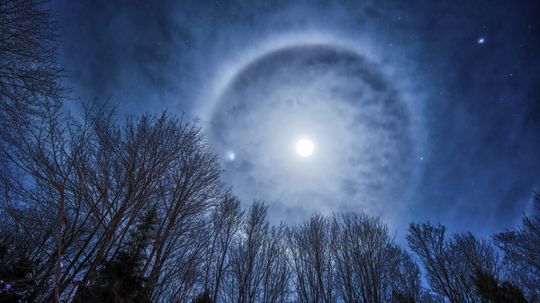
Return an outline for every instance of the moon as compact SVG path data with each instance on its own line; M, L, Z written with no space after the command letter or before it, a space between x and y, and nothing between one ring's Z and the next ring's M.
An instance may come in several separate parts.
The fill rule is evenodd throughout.
M313 142L309 139L303 138L298 141L296 145L296 150L297 152L300 156L305 158L311 156L313 152L314 148Z

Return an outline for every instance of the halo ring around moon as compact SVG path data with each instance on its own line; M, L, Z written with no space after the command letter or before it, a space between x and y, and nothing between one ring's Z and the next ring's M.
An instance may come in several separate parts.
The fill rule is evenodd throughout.
M382 71L381 67L352 50L325 44L304 44L284 47L264 54L246 65L234 75L219 97L210 120L209 145L220 155L235 154L234 161L225 159L223 178L243 200L261 199L267 201L271 209L288 214L323 212L350 210L361 211L380 215L393 209L410 188L414 173L413 155L416 147L411 125L411 112L395 85ZM296 161L288 148L304 136L317 140L317 154L307 163Z

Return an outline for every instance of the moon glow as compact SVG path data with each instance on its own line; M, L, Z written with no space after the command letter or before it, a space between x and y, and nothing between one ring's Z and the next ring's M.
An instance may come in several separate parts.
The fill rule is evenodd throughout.
M378 65L356 52L331 45L310 44L285 47L265 53L239 70L231 79L217 99L215 108L209 123L209 144L219 154L226 154L230 149L236 152L235 161L223 161L224 172L223 178L246 204L255 199L262 199L270 205L270 215L287 220L287 215L293 213L298 218L298 212L310 213L355 210L379 215L390 209L394 209L399 197L403 197L410 187L413 171L413 156L415 141L411 131L411 113L399 92L386 77ZM290 154L291 137L300 139L306 131L317 135L317 150L315 156L313 142L308 140L293 141L300 156L318 158L307 166ZM272 213L274 205L279 205L283 213Z
M296 150L298 154L302 157L309 157L313 153L314 147L313 143L310 139L303 138L298 141L296 145Z

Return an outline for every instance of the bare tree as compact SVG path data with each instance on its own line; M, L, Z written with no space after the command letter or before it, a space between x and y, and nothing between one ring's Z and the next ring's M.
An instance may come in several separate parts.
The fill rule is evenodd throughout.
M55 37L55 24L49 13L41 7L41 1L23 0L0 0L0 60L0 120L3 136L10 130L11 123L24 124L29 124L30 116L40 115L44 107L59 106L59 102L65 93L65 89L61 86L60 82L62 71L57 62L56 53L57 43Z
M82 273L81 284L91 283L97 268L106 260L114 257L121 249L126 240L131 226L146 208L156 208L157 223L143 262L143 271L153 300L182 300L192 295L200 270L200 258L206 243L201 238L209 210L216 204L221 192L217 180L219 171L214 156L208 153L202 139L202 132L196 124L162 115L156 118L145 116L139 119L128 119L124 127L118 128L105 121L96 124L96 159L85 166L81 163L81 180L88 180L84 183L79 183L77 188L82 188L84 196L82 200L89 214L93 229L83 241L84 247L79 248L77 254L83 261L76 267L75 272Z
M336 276L335 286L338 297L342 302L389 302L397 295L414 301L419 299L420 291L420 273L418 267L406 252L395 245L390 237L386 226L377 218L370 217L364 214L358 215L338 215L333 218L332 231L333 240L331 245L334 258L335 278Z
M229 259L226 276L224 277L221 301L226 302L246 303L263 302L284 302L287 296L289 271L285 255L284 226L270 227L267 217L267 208L260 202L255 202L251 207L234 242Z
M412 258L409 253L396 246L394 248L396 257L398 262L390 271L391 275L387 276L386 278L391 280L392 290L392 297L394 300L399 296L409 302L426 302L433 300L427 291L422 288L421 283L421 275L420 268L416 262Z
M271 227L268 237L269 241L267 243L266 241L264 270L261 295L257 302L271 303L286 302L290 299L290 282L291 276L290 261L287 254L288 250L286 236L286 227L282 224L280 225Z
M208 230L209 240L205 253L205 273L203 287L203 292L208 294L208 297L211 302L218 302L220 291L222 286L222 282L229 259L229 253L233 242L241 226L242 218L243 214L240 207L240 202L228 191L224 197L213 210L210 217Z
M535 194L534 199L536 214L531 217L527 216L523 217L521 228L515 231L509 231L497 234L494 237L496 244L505 252L505 259L504 261L508 271L507 275L507 279L522 287L526 296L530 302L540 302L540 207L540 195Z
M44 111L44 117L32 132L20 137L4 137L6 145L0 151L3 159L9 161L10 169L21 177L4 180L3 184L10 184L6 187L11 193L11 199L6 202L4 206L7 214L12 214L20 222L28 227L29 231L37 227L49 232L45 234L33 230L32 232L43 237L39 240L41 252L49 257L40 259L45 260L43 271L46 277L50 274L54 266L55 276L53 297L55 301L59 301L63 261L64 245L70 235L66 235L66 209L69 198L69 183L76 171L75 167L83 153L84 149L90 138L90 124L62 117L57 108L50 111ZM47 279L43 279L37 289L41 289L46 283ZM54 226L57 232L51 232ZM55 247L49 245L54 241ZM86 122L91 119L87 116Z
M184 291L174 293L172 299L180 299L194 291L193 284L197 279L202 269L201 259L207 244L207 237L201 237L204 233L206 227L210 209L216 205L221 197L221 188L218 183L219 169L214 156L208 152L202 140L202 134L200 128L188 123L175 130L175 134L163 142L163 136L155 137L157 144L176 146L171 152L171 163L162 176L158 177L157 195L153 201L158 209L158 226L154 241L151 246L145 267L151 287L154 289L153 296L157 296L173 283L175 289Z
M289 234L289 246L295 280L294 283L298 301L303 302L322 302L329 303L335 301L334 286L334 278L333 261L331 247L330 223L327 218L317 215L310 218L307 222L300 226L291 230Z
M490 273L497 277L499 270L499 258L490 242L478 239L470 233L456 235L450 240L445 239L446 228L442 226L433 226L428 223L423 224L411 224L407 238L410 248L416 253L424 267L430 287L436 293L452 302L478 302L479 300L474 284L474 277L477 270Z
M55 26L49 13L42 8L39 1L28 1L0 0L0 71L0 150L0 158L8 179L17 178L21 168L20 164L14 164L11 157L19 151L12 150L12 144L20 138L33 135L39 138L29 143L34 144L38 142L45 143L44 137L50 140L45 148L50 148L51 154L46 155L35 153L26 156L40 158L56 168L41 172L41 178L47 178L49 183L54 183L54 189L55 201L59 202L57 211L56 266L55 301L58 302L58 297L61 267L61 250L63 238L64 206L66 178L73 166L77 147L67 152L67 145L59 135L63 126L57 124L57 112L65 90L60 83L62 71L57 63L56 54ZM6 192L12 191L16 182L11 181L3 184ZM42 133L34 132L37 127ZM61 166L62 172L58 171Z
M39 254L39 281L30 296L31 300L46 300L48 291L53 284L52 299L76 297L77 286L91 284L99 266L120 252L129 239L128 234L133 225L147 209L156 208L158 225L151 238L150 247L145 255L144 273L155 300L180 282L194 286L187 277L196 275L192 269L198 266L205 242L198 240L211 207L216 204L222 192L217 181L219 171L214 156L207 152L200 128L194 123L165 116L157 117L144 116L138 119L128 119L123 127L114 121L112 111L90 108L82 120L64 117L57 111L51 112L29 136L11 139L9 149L2 149L2 155L22 177L17 179L4 177L5 191L10 198L3 206L3 212L25 227L29 237L39 237L34 241Z

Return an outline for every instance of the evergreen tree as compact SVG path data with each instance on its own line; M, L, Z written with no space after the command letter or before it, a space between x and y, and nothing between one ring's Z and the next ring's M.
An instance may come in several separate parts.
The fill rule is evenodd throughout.
M32 272L32 262L27 258L25 254L15 255L11 255L6 245L0 244L0 302L4 303L19 302L24 299L24 292L34 284L30 276Z
M193 300L193 303L212 303L210 296L208 292L209 291L204 291L204 292Z
M85 302L122 303L139 303L150 302L149 297L149 293L145 287L145 280L138 271L139 267L137 256L132 255L127 252L120 252L116 258L105 263L99 273L98 279L90 286L83 289L76 301L80 303Z
M14 229L2 224L0 227L0 302L23 302L28 300L27 294L35 286L34 281L35 261L31 259L30 249L28 245L28 241L20 236Z
M402 293L397 291L393 291L393 295L392 293L393 299L392 297L394 303L415 303L415 302L414 298L409 295L405 294Z
M81 289L75 301L78 303L92 302L115 303L143 303L150 302L150 291L146 286L146 281L141 269L141 263L145 255L145 250L148 244L153 228L156 222L156 213L155 209L150 209L143 217L137 226L136 225L130 236L130 240L125 250L120 251L112 260L105 262L99 271L96 279L92 284Z
M519 288L506 281L501 283L492 275L477 269L474 279L475 286L482 303L527 303L527 301Z

